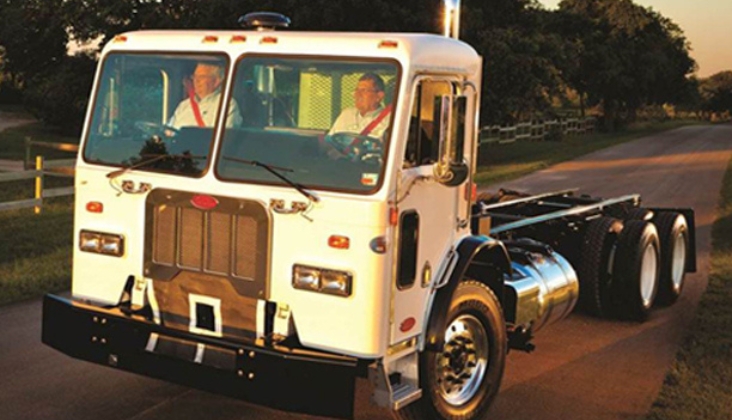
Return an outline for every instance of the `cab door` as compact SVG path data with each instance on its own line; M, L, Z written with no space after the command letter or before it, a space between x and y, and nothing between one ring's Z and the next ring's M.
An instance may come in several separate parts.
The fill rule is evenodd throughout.
M439 159L441 147L440 124L442 97L459 94L460 81L456 79L439 77L423 77L417 81L412 93L411 116L407 143L404 153L404 161L397 179L395 204L399 215L394 241L395 260L393 290L390 344L397 344L420 333L425 326L424 316L433 278L437 273L440 265L450 251L452 245L460 234L465 232L467 223L465 210L468 205L464 186L446 186L436 180L434 174L434 165ZM463 127L456 127L458 133L464 137L468 131ZM455 123L464 125L466 121L455 121Z

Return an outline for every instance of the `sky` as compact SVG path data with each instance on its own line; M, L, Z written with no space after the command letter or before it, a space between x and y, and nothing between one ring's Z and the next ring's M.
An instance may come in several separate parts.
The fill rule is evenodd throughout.
M696 61L698 65L697 76L702 77L707 77L724 70L732 70L732 0L634 0L634 3L651 8L662 15L670 19L681 27L692 48L691 55ZM556 8L560 0L538 0L550 9Z

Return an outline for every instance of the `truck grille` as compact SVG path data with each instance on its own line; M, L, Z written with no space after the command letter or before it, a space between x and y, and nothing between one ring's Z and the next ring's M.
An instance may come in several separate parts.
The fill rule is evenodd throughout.
M156 280L171 280L182 271L201 273L217 278L228 278L237 291L244 296L266 298L267 271L269 248L269 219L264 205L252 201L223 197L215 197L219 204L208 211L194 207L191 201L195 194L167 190L155 190L148 196L146 210L146 248L145 263L146 275Z

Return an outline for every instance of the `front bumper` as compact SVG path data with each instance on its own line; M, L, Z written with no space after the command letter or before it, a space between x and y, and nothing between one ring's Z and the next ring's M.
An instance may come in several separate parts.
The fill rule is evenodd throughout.
M166 328L138 316L128 316L116 308L106 309L47 294L43 302L42 342L72 357L237 398L257 404L284 410L317 415L345 418L352 418L358 359L307 350L260 343L239 343L201 336ZM159 351L163 346L154 343L172 343L175 351Z

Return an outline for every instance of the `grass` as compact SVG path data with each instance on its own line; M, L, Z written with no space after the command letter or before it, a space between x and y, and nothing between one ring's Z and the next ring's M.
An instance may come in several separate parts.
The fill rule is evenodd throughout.
M43 210L40 215L35 215L32 208L0 212L0 265L0 305L42 295L48 292L56 292L69 289L71 276L72 237L73 221L73 197L61 197L44 200ZM77 139L61 136L37 123L9 129L0 133L0 159L22 160L25 155L24 137L30 136L35 140L53 142L76 143ZM33 198L34 192L34 180L0 182L0 202L5 202ZM45 188L61 187L73 185L73 180L66 178L44 177ZM40 153L49 158L71 158L72 154L37 148L33 153Z
M32 208L12 211L0 212L0 233L4 239L0 243L0 305L42 295L46 293L70 289L72 246L72 197L57 198L52 202L43 206L43 212L39 215L35 215Z
M480 187L498 182L508 181L548 167L563 161L570 160L589 153L656 133L696 123L690 120L672 120L667 122L637 124L620 133L595 133L586 135L566 137L563 141L555 142L518 141L513 143L481 147L478 170L475 178Z
M708 286L699 303L692 325L677 354L675 362L667 376L661 391L648 416L648 420L694 420L698 419L713 420L732 420L732 327L732 262L732 161L730 161L723 185L720 201L720 211L719 216L712 229L713 250L711 257L711 269Z

